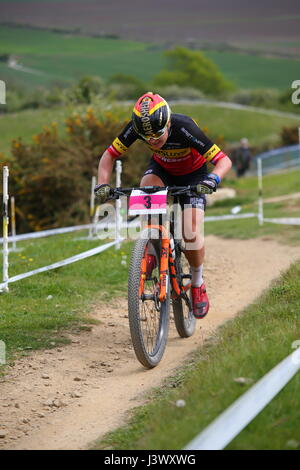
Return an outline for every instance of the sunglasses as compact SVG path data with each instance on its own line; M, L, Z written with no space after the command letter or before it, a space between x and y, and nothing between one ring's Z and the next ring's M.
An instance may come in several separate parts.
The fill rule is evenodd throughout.
M164 134L167 128L167 126L164 127L164 128L155 133L150 135L146 135L140 134L140 135L144 140L149 141L150 139L157 140L161 138Z

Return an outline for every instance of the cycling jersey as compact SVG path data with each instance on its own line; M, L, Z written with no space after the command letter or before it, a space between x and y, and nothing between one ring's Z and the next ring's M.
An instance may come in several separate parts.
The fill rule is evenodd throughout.
M162 148L158 149L151 146L151 144L143 140L141 136L135 132L131 120L121 133L113 142L108 150L113 157L118 158L127 151L127 150L137 139L142 140L153 152L153 159L166 171L172 175L184 175L195 171L200 168L208 162L214 165L225 155L216 144L211 141L191 118L185 115L171 113L171 124L168 133L168 139Z

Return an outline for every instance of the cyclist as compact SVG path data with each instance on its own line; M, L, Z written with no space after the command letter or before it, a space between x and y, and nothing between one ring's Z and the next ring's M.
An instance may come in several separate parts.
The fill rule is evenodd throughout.
M200 182L212 192L216 190L223 177L230 169L232 165L231 161L227 155L203 133L194 120L185 115L172 113L168 104L160 95L148 92L138 99L133 109L131 120L102 156L99 163L98 174L98 184L94 190L99 203L104 203L110 194L110 179L115 160L121 157L137 139L144 141L153 152L150 163L142 178L140 186L181 186L198 184ZM209 301L203 277L203 265L205 250L203 237L200 232L200 227L204 220L204 213L206 205L206 196L202 194L198 196L181 196L181 206L190 205L183 212L184 241L193 243L193 249L185 249L185 255L190 265L192 277L192 293L193 313L196 318L203 318L209 310ZM208 173L207 162L214 164L214 173ZM150 272L154 266L150 254L149 258Z

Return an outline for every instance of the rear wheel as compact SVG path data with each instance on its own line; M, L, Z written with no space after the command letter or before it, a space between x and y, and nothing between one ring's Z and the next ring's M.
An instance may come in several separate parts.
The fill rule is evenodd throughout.
M164 353L167 340L169 324L169 306L170 302L169 289L169 280L168 283L167 298L164 302L160 302L159 298L160 292L160 257L161 241L159 238L159 231L155 229L147 230L142 233L142 237L136 242L131 255L128 284L128 313L131 337L135 352L138 359L146 368L154 368L160 361ZM152 272L151 271L145 280L143 288L141 292L141 268L143 259L148 253L153 255L154 260Z
M191 277L190 272L189 265L185 257L182 252L181 248L178 245L178 249L176 251L176 264L177 278L178 280L184 288L185 293L182 296L173 298L172 300L174 319L176 328L179 336L184 338L192 336L195 330L196 326L196 320L193 314L192 308L191 289Z

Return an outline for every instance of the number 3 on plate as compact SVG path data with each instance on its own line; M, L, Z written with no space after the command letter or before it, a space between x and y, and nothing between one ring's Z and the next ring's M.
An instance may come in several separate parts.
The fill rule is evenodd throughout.
M144 196L144 202L145 200L144 206L148 209L152 208L151 207L151 196L147 195L148 196Z

